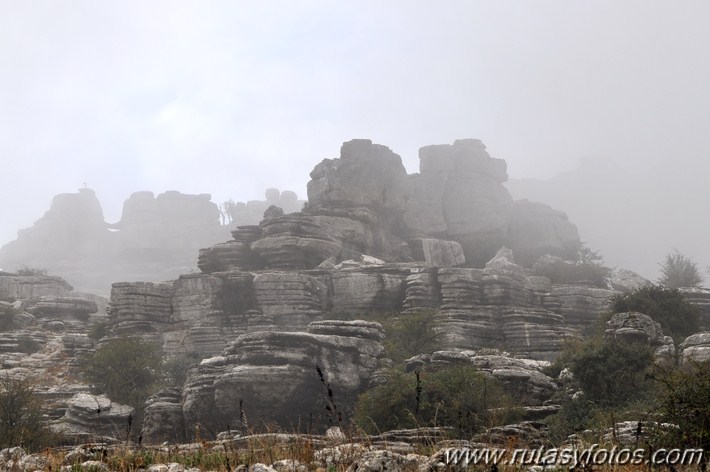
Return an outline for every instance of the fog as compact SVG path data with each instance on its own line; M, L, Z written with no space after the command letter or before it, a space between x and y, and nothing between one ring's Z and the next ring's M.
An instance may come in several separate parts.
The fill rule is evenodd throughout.
M0 154L3 180L0 190L0 245L8 242L47 211L53 195L87 186L96 190L108 221L119 220L122 202L135 190L211 193L214 201L260 199L268 186L294 190L303 199L309 172L322 158L337 156L342 141L366 137L399 153L409 173L418 171L417 148L467 137L480 138L493 156L507 160L511 191L516 198L529 197L567 211L590 246L601 251L611 265L623 265L655 278L656 263L673 247L693 257L703 266L710 263L710 225L706 223L710 140L710 27L710 3L703 1L557 1L229 2L139 1L4 2L0 19Z

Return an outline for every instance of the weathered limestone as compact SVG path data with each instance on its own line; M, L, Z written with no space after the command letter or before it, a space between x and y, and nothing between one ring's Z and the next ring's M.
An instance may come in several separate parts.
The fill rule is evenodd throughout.
M569 221L566 213L553 209L547 205L526 200L519 200L514 203L511 221L507 231L507 237L508 243L515 255L516 259L521 265L530 266L542 255L549 254L562 257L566 259L573 259L580 247L580 238L576 226Z
M520 404L525 406L540 405L549 400L557 390L557 384L541 371L550 364L543 361L521 358L515 358L506 353L496 352L482 352L470 350L462 351L438 351L431 354L423 354L408 360L405 368L410 371L428 366L432 367L461 364L474 366L484 373L499 380L505 388Z
M463 249L459 243L455 241L450 241L428 238L422 238L418 239L412 239L408 241L414 259L418 261L424 261L430 266L443 268L459 266L463 266L466 261Z
M333 299L333 312L353 314L372 312L391 313L402 311L405 294L405 282L410 272L408 269L389 265L363 265L359 267L345 268L332 272Z
M688 337L681 343L679 347L681 363L694 362L698 363L710 361L710 331L699 332Z
M704 288L684 288L679 289L684 299L694 306L695 306L698 312L700 328L703 330L710 330L710 289Z
M479 140L456 140L453 145L441 145L427 146L420 149L420 175L413 177L413 195L409 200L404 218L413 235L446 236L462 244L468 264L481 265L492 257L505 240L505 234L510 223L513 210L513 199L502 184L507 178L505 161L491 158Z
M616 313L607 323L604 337L608 338L628 344L633 343L638 343L647 345L655 349L655 356L657 360L671 364L675 364L675 357L676 351L673 339L669 336L664 336L661 326L658 322L653 321L650 316L638 312Z
M150 397L146 403L143 423L141 433L144 444L161 444L166 441L173 443L186 441L185 427L183 419L182 406L180 402L181 398L181 389L177 388L165 388Z
M502 248L493 259L487 263L485 269L439 269L438 276L442 297L442 307L437 317L447 348L474 349L484 347L502 348L523 355L540 359L551 359L559 352L564 339L575 334L565 324L563 316L548 309L543 303L544 297L540 292L540 281L527 276L521 267L512 262L512 252Z
M0 299L5 300L16 300L21 299L28 300L37 299L41 297L63 297L68 295L74 289L64 279L54 276L25 276L4 272L0 272Z
M84 393L80 393L73 397L63 418L51 424L52 430L63 435L67 439L71 439L78 443L100 440L116 440L128 432L129 420L136 411L131 407L113 402L103 395L97 396Z
M328 287L316 278L305 274L282 272L267 272L256 274L253 281L254 293L257 309L274 324L280 329L286 331L295 331L301 329L322 316L327 306L328 296Z
M587 285L553 285L550 293L551 297L545 297L545 303L546 307L563 315L568 326L581 331L595 322L601 313L608 312L611 306L611 300L617 292L610 290L597 288Z
M256 428L273 421L300 430L326 422L327 411L324 407L332 400L343 413L352 406L356 395L365 387L370 376L378 366L378 361L383 353L382 340L384 335L380 324L360 321L325 321L310 324L307 332L258 332L241 336L225 350L221 357L206 360L191 372L183 396L183 410L188 424L199 423L208 428L223 428L228 425L243 425L253 419L249 425ZM328 387L321 382L316 367L319 368ZM329 401L328 388L334 393Z

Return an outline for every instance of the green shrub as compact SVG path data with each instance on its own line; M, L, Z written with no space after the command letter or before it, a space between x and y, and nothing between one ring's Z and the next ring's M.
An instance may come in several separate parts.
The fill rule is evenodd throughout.
M671 370L663 373L657 377L663 387L663 393L659 410L662 422L676 426L663 428L656 431L659 447L684 448L702 448L710 451L710 362L704 363L688 363L681 368Z
M554 399L561 407L559 412L546 420L549 427L551 438L556 441L564 440L569 435L589 428L601 426L610 427L614 422L626 419L638 419L637 412L648 408L657 394L656 385L649 376L654 370L653 351L649 346L639 343L627 344L610 339L603 339L600 335L588 340L568 343L548 373L558 374L564 367L570 370L572 377L566 380Z
M137 339L124 337L112 340L96 350L95 354L88 359L83 371L87 379L97 393L106 394L111 400L132 406L140 411L146 399L159 388L161 357L161 350L159 345L152 343L147 343Z
M696 263L690 258L674 250L674 252L667 254L664 262L660 264L662 275L659 280L660 285L670 288L697 288L701 286L704 279Z
M89 338L95 342L97 342L102 338L108 334L108 326L106 321L100 320L93 323L92 324L89 331Z
M686 337L699 331L699 317L696 308L685 300L680 292L676 289L667 288L660 286L647 286L636 290L630 294L617 296L613 299L612 308L613 312L618 313L634 311L646 314L661 325L665 335L673 337L676 342L680 342Z
M513 403L509 396L504 392L497 381L486 376L472 366L452 366L435 370L407 373L395 370L391 371L387 383L367 391L358 398L355 410L355 423L369 434L400 428L412 428L422 426L451 426L461 436L470 436L485 427L510 421L516 416L517 411L512 407Z
M601 288L608 288L612 270L604 265L603 258L595 251L582 244L578 252L574 261L569 261L559 260L555 262L547 262L536 269L536 275L548 277L552 283L566 284L577 283L590 283L595 286Z
M435 327L434 311L421 311L412 313L392 316L382 322L386 337L384 343L387 356L396 362L400 362L419 354L426 353L431 353L441 348L442 334Z
M7 447L20 446L33 451L52 444L52 435L45 423L41 408L41 400L36 396L32 383L28 380L16 379L5 375L0 377L0 449Z

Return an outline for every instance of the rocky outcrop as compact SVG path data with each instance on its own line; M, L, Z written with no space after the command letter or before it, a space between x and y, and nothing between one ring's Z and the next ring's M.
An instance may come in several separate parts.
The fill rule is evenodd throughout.
M103 395L99 396L82 393L76 395L70 402L64 417L50 425L53 431L62 435L65 439L79 443L100 440L116 440L116 438L127 437L135 410L131 407L113 402Z
M695 307L696 307L699 319L700 329L705 330L710 330L710 289L704 288L681 288L679 290L685 300Z
M38 299L41 297L63 297L68 295L74 288L60 277L52 276L21 275L5 272L0 272L0 300L11 301L23 299L26 300Z
M190 195L169 191L155 197L152 192L136 192L125 202L121 220L114 224L106 224L100 204L92 190L84 188L78 192L56 195L48 212L30 228L19 231L18 239L0 248L0 265L5 267L26 266L37 267L60 274L81 290L106 294L112 282L119 280L136 280L157 281L173 278L195 266L195 255L198 249L225 239L229 232L220 223L220 212L208 194Z
M679 346L680 356L681 363L695 362L698 363L710 361L710 332L706 331L694 334L686 338Z
M544 305L549 309L562 315L567 325L571 328L582 331L591 326L598 319L600 314L608 312L611 307L612 299L617 292L611 290L598 288L588 285L556 284L551 286L549 296L544 296Z
M209 430L228 426L243 425L251 420L250 426L257 428L272 421L298 429L306 430L315 425L327 424L329 412L325 407L336 403L335 416L338 411L345 412L352 406L356 395L364 389L369 378L378 366L378 362L383 353L382 341L384 337L382 328L379 324L360 321L325 321L310 323L307 332L258 332L241 336L225 350L222 356L203 361L201 365L191 371L183 395L183 410L187 424L201 424Z
M161 444L166 441L173 443L178 442L184 442L186 438L181 401L181 390L177 388L165 388L150 397L146 403L144 417L141 432L144 444Z
M644 287L652 285L652 282L633 271L621 268L623 269L617 269L613 271L610 280L611 287L615 290L622 293L627 294Z
M412 257L417 261L425 261L429 266L446 268L450 267L463 266L466 262L462 246L457 241L450 241L428 238L420 238L418 239L410 239L408 243L412 252Z
M253 200L246 202L237 202L232 205L228 205L226 209L231 219L231 223L230 227L237 227L247 225L258 225L263 218L264 212L271 206L275 206L281 208L285 214L295 213L301 211L306 202L298 199L296 192L288 190L281 191L275 188L270 188L265 191L265 200Z
M369 312L382 313L393 313L402 311L405 294L405 284L410 271L406 268L383 264L381 265L363 265L359 267L345 267L332 273L332 279L333 295L332 300L334 313L355 315Z
M467 350L468 351L442 351L416 356L406 361L406 371L411 371L424 368L433 368L461 364L474 366L484 373L500 381L506 392L511 394L519 404L527 406L541 405L550 399L557 390L557 386L553 379L543 373L543 369L550 364L543 361L513 357L503 352L483 352Z
M675 363L675 354L676 350L673 340L670 336L664 336L661 326L658 322L653 321L650 316L637 312L615 313L607 323L604 337L628 344L635 343L645 344L655 349L655 355L657 359L670 363Z
M472 349L483 347L491 347L511 350L518 354L540 359L551 359L558 353L564 339L575 334L565 325L563 316L545 307L544 300L549 294L540 292L540 287L517 265L512 262L512 252L503 248L483 269L439 269L439 276L442 298L442 307L437 317L447 348Z
M576 226L570 222L565 213L554 209L547 205L526 200L519 200L514 203L511 221L507 231L507 243L515 255L517 262L525 266L531 266L541 255L549 254L567 259L574 259L580 247L580 238Z
M413 194L408 202L405 220L413 235L446 236L462 244L467 262L475 265L481 265L491 258L504 242L507 229L511 221L513 209L513 200L502 184L507 180L506 164L504 160L491 158L483 144L478 140L456 140L453 145L439 145L427 146L420 149L420 174L412 177Z

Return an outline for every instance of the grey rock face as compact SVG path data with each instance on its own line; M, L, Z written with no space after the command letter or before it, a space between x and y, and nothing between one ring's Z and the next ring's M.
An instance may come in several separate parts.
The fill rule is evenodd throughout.
M705 331L705 332L696 333L688 337L680 344L679 349L681 353L681 362L688 362L690 361L700 363L705 362L710 360L710 332Z
M161 444L166 441L173 443L186 440L184 427L181 401L181 390L176 388L167 388L161 390L149 398L146 403L143 423L141 432L144 444Z
M710 289L704 288L684 288L679 289L684 299L691 304L696 307L699 316L700 328L703 330L710 330Z
M260 424L250 424L255 427L272 421L298 429L307 429L310 424L322 424L327 421L326 405L332 401L342 413L352 406L356 395L365 387L367 381L376 368L383 351L382 343L383 333L380 324L358 321L329 321L309 324L308 332L261 332L242 335L226 349L222 357L207 360L192 371L183 394L184 413L187 423L199 422L217 428L227 425L242 425L252 419ZM329 401L327 388L320 380L315 367L320 367L324 379L334 394Z
M522 268L511 261L510 250L503 249L487 264L486 269L440 269L438 278L441 286L442 306L437 316L447 347L462 349L489 347L501 348L538 359L552 359L559 351L564 338L575 334L565 325L563 316L546 308L544 302L545 294L539 292L539 284L535 284L525 273Z
M417 261L425 261L429 266L446 268L465 265L466 261L463 249L459 243L455 241L450 241L428 238L408 240L412 253L412 257Z
M511 221L507 231L508 243L514 252L519 263L526 266L530 266L540 257L546 254L558 256L568 259L573 259L580 246L580 237L575 225L569 221L567 215L544 204L522 200L518 200L514 204Z
M333 271L332 277L333 295L333 312L354 314L370 312L391 313L401 311L405 294L405 282L409 273L408 269L387 265L375 265L350 268Z
M462 244L467 262L480 266L491 257L503 243L506 232L512 218L513 201L508 192L502 184L507 178L505 161L491 158L479 140L458 140L452 145L442 145L428 146L420 149L420 175L413 179L413 195L408 202L405 220L413 236L428 235L439 236L446 235Z
M76 395L70 402L64 417L52 424L52 430L78 442L85 442L97 439L110 440L117 437L127 428L129 419L135 412L133 408L113 402L105 396L98 396L82 393Z
M73 288L64 279L54 276L24 276L8 273L0 272L0 297L4 300L17 300L21 299L28 300L37 299L41 297L64 297L69 295Z
M505 388L506 392L511 394L521 405L541 405L552 397L557 390L557 386L553 379L546 375L541 371L550 364L543 361L513 357L505 353L484 353L476 351L439 351L429 355L422 355L408 360L406 367L409 371L428 366L444 366L460 364L474 366L486 374L499 380Z
M610 282L613 289L623 293L631 293L633 291L652 284L649 280L630 270L621 268L613 271Z
M634 342L639 342L654 346L659 346L667 343L660 324L654 321L647 315L636 312L628 312L626 313L617 313L608 321L604 336L629 343Z
M545 297L544 304L547 308L563 315L567 325L574 329L581 330L593 324L598 318L601 313L608 312L611 306L611 300L617 292L610 290L597 288L586 285L552 285L549 297Z
M343 210L354 211L358 218L370 222L377 222L385 227L398 222L390 220L401 218L411 191L409 180L400 157L385 146L374 144L370 140L356 139L342 145L339 159L325 159L311 171L311 180L308 185L308 202L305 212L312 214L329 214L334 211Z

